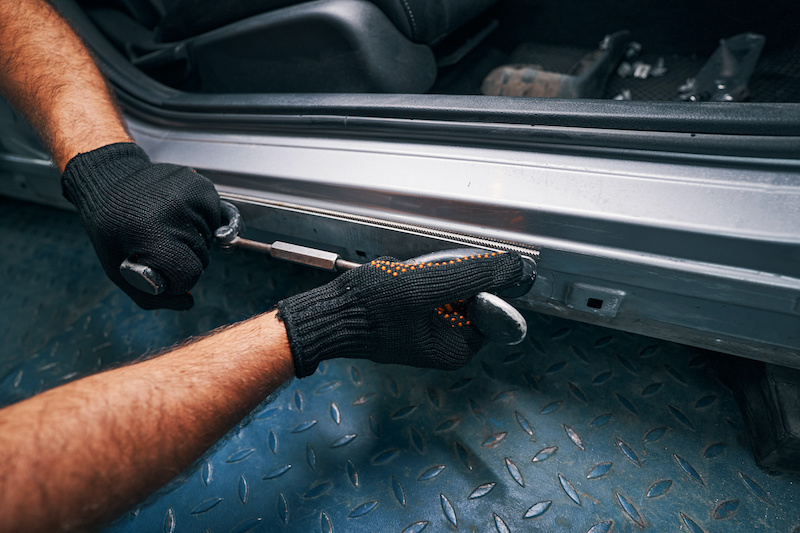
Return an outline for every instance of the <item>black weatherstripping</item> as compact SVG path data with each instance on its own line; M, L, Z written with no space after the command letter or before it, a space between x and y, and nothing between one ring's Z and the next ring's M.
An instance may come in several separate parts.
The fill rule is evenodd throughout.
M800 104L739 103L622 102L602 100L559 100L472 96L353 94L244 94L208 95L186 93L169 88L143 75L107 41L73 0L53 0L56 7L76 28L98 58L101 67L112 83L126 112L139 119L176 128L275 131L305 135L324 134L372 138L377 130L396 140L425 141L434 136L438 142L448 141L448 135L467 144L485 144L488 137L502 138L504 143L537 143L663 151L677 151L717 155L780 157L796 159L800 156Z

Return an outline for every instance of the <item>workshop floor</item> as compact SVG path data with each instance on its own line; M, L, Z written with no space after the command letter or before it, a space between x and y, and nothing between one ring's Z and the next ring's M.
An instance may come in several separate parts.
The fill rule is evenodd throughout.
M674 344L529 313L530 337L517 347L488 347L468 367L456 372L426 371L346 359L324 363L313 377L291 383L191 471L108 528L108 532L271 532L570 531L585 532L634 531L743 532L758 531L800 532L800 477L764 473L753 461L740 415L730 393L714 376L707 353ZM78 377L270 308L279 298L323 283L330 275L265 259L252 253L213 254L212 264L194 292L198 305L190 312L142 312L104 277L76 214L0 198L0 224L4 253L0 259L0 314L0 404L4 405Z

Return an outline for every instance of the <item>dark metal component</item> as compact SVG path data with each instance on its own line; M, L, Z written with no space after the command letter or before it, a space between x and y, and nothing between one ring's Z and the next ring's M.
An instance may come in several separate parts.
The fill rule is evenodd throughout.
M607 81L627 52L631 33L625 30L606 36L598 49L586 55L566 74L544 71L536 65L508 65L496 68L484 79L481 90L484 95L499 96L566 98L602 98Z
M268 244L236 236L229 242L229 247L235 247L267 254L274 258L330 271L350 270L362 264L342 259L335 253L278 241Z
M336 269L340 271L343 270L351 270L362 265L359 263L348 261L340 258L336 260Z
M516 345L523 341L527 334L527 323L519 311L499 297L490 293L483 292L470 299L469 315L476 329L485 337L495 342L506 345Z
M536 264L533 258L523 255L521 256L523 263L523 272L521 280L516 284L503 290L498 292L497 295L505 298L518 298L525 295L531 290L536 278Z
M679 89L680 97L685 100L696 101L740 101L745 99L749 96L748 81L753 72L765 42L765 36L754 33L748 32L726 39L722 39L719 46L701 69L695 78L688 80L686 84Z
M254 251L266 254L270 254L272 249L272 245L256 241L245 239L237 236L230 241L230 248L235 247Z
M166 287L162 276L156 271L150 267L136 262L134 258L130 258L123 261L120 267L120 273L125 280L135 288L148 294L158 295L163 293Z
M222 200L220 203L221 217L223 221L227 221L215 231L214 236L216 242L224 249L230 247L239 234L244 232L244 222L237 208L229 202Z

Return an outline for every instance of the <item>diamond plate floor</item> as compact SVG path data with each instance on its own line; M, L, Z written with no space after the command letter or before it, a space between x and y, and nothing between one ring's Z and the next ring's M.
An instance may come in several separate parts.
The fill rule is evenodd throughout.
M677 345L530 313L531 336L519 347L489 347L460 372L435 372L346 360L324 363L312 378L294 381L270 404L259 409L250 423L236 431L184 477L107 528L107 532L268 532L572 531L596 533L614 531L755 531L800 532L800 478L766 474L755 465L748 447L741 418L729 391L716 379L705 353ZM275 262L244 252L212 256L212 265L194 292L199 304L190 312L141 312L104 278L76 215L0 198L0 227L5 253L0 260L0 314L0 403L7 404L63 382L271 307L279 297L318 285L330 277L326 274Z

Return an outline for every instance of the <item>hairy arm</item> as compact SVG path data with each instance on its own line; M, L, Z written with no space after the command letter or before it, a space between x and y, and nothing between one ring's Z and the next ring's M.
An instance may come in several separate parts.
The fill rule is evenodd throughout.
M189 292L209 262L209 247L214 231L220 224L220 198L212 182L189 168L153 163L144 151L133 143L111 93L88 51L80 39L45 0L0 0L0 90L15 108L25 116L43 139L62 174L61 184L64 196L76 207L107 276L144 309L164 308L186 310L194 304ZM156 296L130 285L120 273L120 263L131 257L159 272L166 281L166 293Z
M40 134L53 155L61 172L72 157L112 143L132 141L123 122L102 76L82 42L63 19L43 0L0 0L0 90L9 100L31 123Z
M261 315L152 359L78 380L0 410L0 462L3 472L0 481L3 504L0 508L0 528L4 531L58 531L83 530L109 521L181 472L281 384L294 375L294 367L284 327L274 312Z

